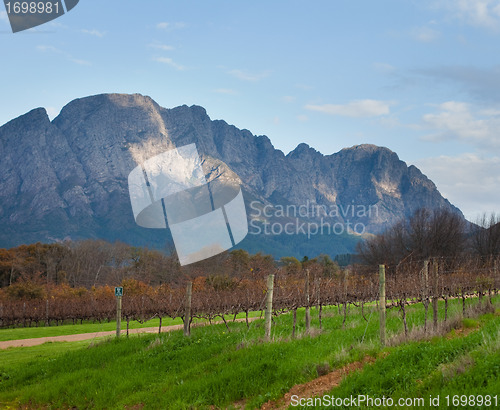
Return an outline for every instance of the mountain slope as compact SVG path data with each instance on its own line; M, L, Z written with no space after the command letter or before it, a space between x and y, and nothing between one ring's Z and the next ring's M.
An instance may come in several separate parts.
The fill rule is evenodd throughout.
M371 145L359 145L325 156L303 143L287 155L273 147L268 137L252 135L249 130L241 130L220 120L212 121L203 108L182 106L171 109L162 108L149 97L138 95L105 94L74 100L64 107L58 117L51 122L43 108L36 109L0 127L0 246L7 247L29 242L96 237L112 240L120 239L135 245L160 246L170 239L168 230L155 230L140 228L135 224L128 195L127 176L138 162L174 147L195 143L202 158L207 179L224 178L242 185L251 224L250 234L245 240L250 248L262 242L257 232L268 222L270 228L292 223L296 226L305 220L309 224L327 223L339 227L334 238L339 244L347 237L349 245L339 252L350 251L355 240L347 235L348 231L376 233L403 217L407 217L420 207L445 208L461 213L441 196L434 184L414 166L409 167L388 149ZM318 237L311 239L323 243L326 250L336 241ZM271 236L265 239L275 247L280 238ZM300 229L296 242L304 242Z

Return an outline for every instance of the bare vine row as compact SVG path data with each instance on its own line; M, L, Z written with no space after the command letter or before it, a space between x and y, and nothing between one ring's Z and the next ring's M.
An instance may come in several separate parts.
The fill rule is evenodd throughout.
M226 320L227 316L245 313L247 320L249 312L263 310L266 293L266 276L249 271L233 277L225 277L221 280L200 276L192 280L193 288L190 318L185 318L186 289L183 285L168 285L150 286L134 279L123 279L124 294L122 305L122 316L128 322L132 320L144 321L156 317L180 318L184 321L201 318L211 321L218 319ZM465 300L471 296L490 297L500 290L500 262L498 258L454 260L445 258L436 258L431 260L406 261L394 266L387 266L386 287L387 306L401 309L405 320L405 307L411 303L422 303L427 311L431 300L443 299L446 307L449 298L462 298L465 313ZM347 313L346 306L352 304L360 306L377 300L379 288L378 268L374 266L355 265L328 275L320 264L304 264L300 269L272 268L275 276L273 298L273 314L277 315L303 308L318 307L320 323L323 306L337 306ZM45 285L38 296L27 298L14 297L5 289L0 289L0 327L52 325L90 321L112 321L115 316L116 303L112 286L75 288L64 285Z

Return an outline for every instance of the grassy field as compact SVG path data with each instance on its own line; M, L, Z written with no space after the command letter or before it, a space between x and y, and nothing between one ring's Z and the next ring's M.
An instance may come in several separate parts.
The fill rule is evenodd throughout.
M281 398L293 385L315 379L323 369L335 369L369 355L376 361L344 379L341 385L329 393L337 397L347 397L352 394L366 394L376 397L426 397L439 394L498 394L500 374L500 297L495 297L496 313L481 314L475 319L460 319L461 303L458 299L449 302L449 323L456 323L461 329L423 341L403 341L400 313L394 309L388 311L387 326L391 347L381 348L378 339L378 317L374 306L365 307L366 322L360 314L360 309L351 306L346 327L342 329L342 316L336 308L324 309L323 331L319 331L317 317L313 308L313 335L304 335L304 312L298 311L299 338L291 338L292 319L290 314L275 318L272 343L263 343L262 338L264 334L263 321L254 321L248 330L244 323L230 323L230 332L222 325L194 328L190 338L184 338L180 332L99 341L68 343L51 343L35 347L15 348L0 351L0 408L19 408L22 403L30 408L124 408L137 405L149 409L160 409L227 408L237 403L251 409L258 408L267 401ZM408 322L414 339L423 333L418 329L423 323L423 309L421 305L408 306ZM476 300L467 303L478 305Z
M106 331L116 331L116 321L109 321L111 322L74 324L67 324L55 326L48 326L0 329L0 342L5 341L32 338L46 337L67 335L89 333L96 333ZM129 329L134 329L152 327L159 327L159 319L155 318L145 322L130 321L129 325ZM168 317L162 319L162 327L183 324L182 320L179 318L172 319ZM207 324L208 320L194 318L192 322L194 324L202 323ZM259 316L261 312L249 312L249 317ZM126 331L126 321L122 321L121 327L122 331ZM239 313L236 318L245 319L245 313ZM234 314L225 316L227 321L233 320ZM215 321L221 320L221 318L216 318Z

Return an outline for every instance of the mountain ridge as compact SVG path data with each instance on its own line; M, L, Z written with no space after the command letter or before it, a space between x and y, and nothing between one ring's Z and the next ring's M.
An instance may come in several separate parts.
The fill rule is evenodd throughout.
M0 168L0 226L5 227L0 234L0 246L12 246L30 241L44 241L93 237L111 240L121 239L136 245L153 244L168 241L168 233L137 227L131 212L126 179L129 173L141 160L178 146L195 143L205 163L207 177L223 176L242 185L249 212L250 201L257 201L262 207L282 204L292 206L310 205L326 208L354 205L361 207L377 206L377 214L368 217L355 215L350 222L363 224L366 232L377 233L401 218L407 217L420 207L445 208L461 214L459 210L442 197L434 183L412 165L408 166L390 149L369 144L355 145L326 156L303 142L287 154L275 148L268 136L252 134L248 129L241 130L223 120L211 120L204 107L183 105L169 109L161 107L152 98L138 94L101 94L72 100L51 122L44 108L37 108L0 126L0 150L3 159ZM330 218L331 223L345 223L346 217ZM267 222L280 223L274 215Z

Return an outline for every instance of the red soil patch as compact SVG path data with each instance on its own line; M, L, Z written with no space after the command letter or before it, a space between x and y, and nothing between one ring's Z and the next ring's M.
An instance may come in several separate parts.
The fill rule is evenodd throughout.
M453 330L449 332L446 336L447 339L451 339L459 337L464 337L475 331L479 328L479 324L478 324L473 327L461 327Z
M335 387L339 385L343 378L350 373L363 368L365 364L374 362L376 360L368 355L361 361L353 362L341 368L303 384L296 385L283 397L275 401L267 401L261 408L261 410L282 409L287 409L291 402L291 397L295 395L301 398L309 398L323 395Z

